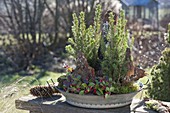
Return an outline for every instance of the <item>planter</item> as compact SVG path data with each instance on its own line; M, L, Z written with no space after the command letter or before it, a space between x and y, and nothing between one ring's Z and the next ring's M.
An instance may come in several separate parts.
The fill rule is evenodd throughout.
M72 105L85 108L113 108L122 107L130 104L131 103L133 98L139 91L131 93L125 94L118 94L112 95L107 98L104 98L104 96L90 95L81 95L72 93L68 93L61 90L59 90L66 98L66 102Z

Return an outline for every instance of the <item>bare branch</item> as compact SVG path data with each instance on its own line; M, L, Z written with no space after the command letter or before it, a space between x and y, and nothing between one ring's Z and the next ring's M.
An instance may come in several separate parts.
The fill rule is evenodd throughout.
M46 0L44 0L44 3L47 8L50 12L50 13L53 17L54 19L55 17L54 11L52 11L52 10L47 3Z
M7 4L6 0L2 0L4 1L4 3L7 13L9 19L11 24L13 25L9 26L10 28L15 29L14 22L12 18L12 16L9 10L8 4Z

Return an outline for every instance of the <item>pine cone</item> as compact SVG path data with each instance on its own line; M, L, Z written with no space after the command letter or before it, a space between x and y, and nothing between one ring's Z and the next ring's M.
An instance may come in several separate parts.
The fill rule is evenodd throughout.
M30 94L34 95L32 96L43 97L49 97L53 95L54 93L58 93L58 92L54 87L50 86L36 86L30 89Z

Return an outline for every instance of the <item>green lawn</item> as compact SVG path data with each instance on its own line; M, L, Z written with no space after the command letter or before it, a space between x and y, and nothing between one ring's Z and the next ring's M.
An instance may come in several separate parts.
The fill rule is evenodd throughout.
M26 111L24 112L22 111L24 110L17 110L15 107L15 101L16 99L29 94L29 89L35 85L47 85L46 81L52 78L56 83L57 79L63 73L56 73L48 71L37 69L32 75L28 75L24 72L18 73L16 73L12 75L11 74L7 75L0 75L0 109L0 113L27 113Z

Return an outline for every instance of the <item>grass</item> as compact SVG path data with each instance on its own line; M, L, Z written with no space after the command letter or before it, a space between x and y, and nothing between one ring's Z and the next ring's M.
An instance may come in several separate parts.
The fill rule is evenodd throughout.
M26 86L21 86L17 84L12 84L14 85L11 85L2 89L0 95L0 112L5 113L28 113L28 112L20 110L17 110L15 107L15 101L16 99L21 97L22 96L27 95L29 92L29 88Z
M47 84L46 81L52 78L56 83L58 77L62 75L62 73L57 73L44 70L36 69L32 75L28 75L24 72L12 74L5 75L0 75L0 109L0 113L28 113L27 111L19 110L15 108L15 100L21 97L29 94L29 89L35 85L45 85Z

